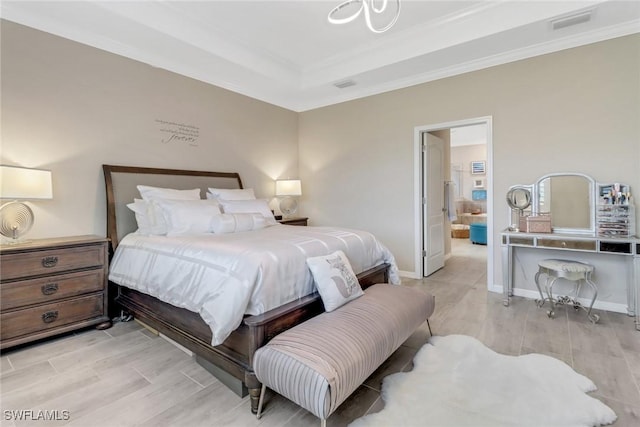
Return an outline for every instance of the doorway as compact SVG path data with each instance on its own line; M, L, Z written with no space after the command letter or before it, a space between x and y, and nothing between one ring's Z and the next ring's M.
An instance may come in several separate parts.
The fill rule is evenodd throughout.
M477 190L482 190L479 194L484 200L486 215L487 282L488 289L493 289L493 205L492 176L492 117L480 117L470 119L416 127L414 131L415 151L415 225L416 229L415 248L416 258L415 262L417 278L425 277L438 270L440 251L446 257L451 255L451 235L450 222L455 204L451 197L456 197L456 190L450 187L457 177L452 177L451 167L450 130L479 125L484 127L486 146L486 158L483 163L475 165L484 169L483 174L479 174L472 185L478 185ZM429 143L434 136L444 140L445 148L443 154ZM459 183L459 185L470 185L467 183Z

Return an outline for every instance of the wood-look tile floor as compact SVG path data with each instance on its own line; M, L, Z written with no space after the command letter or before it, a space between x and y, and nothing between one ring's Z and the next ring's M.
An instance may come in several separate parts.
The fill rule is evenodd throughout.
M52 425L91 426L288 426L320 425L316 417L281 397L269 392L261 421L250 414L248 398L241 399L214 378L185 353L165 340L152 334L135 322L117 324L105 331L90 329L4 352L0 358L1 426ZM515 355L537 352L559 358L594 381L599 388L592 395L609 405L618 415L617 427L640 426L640 332L634 330L632 318L622 314L601 312L600 324L592 325L586 318L585 313L559 308L555 319L546 318L546 309L537 308L534 301L515 297L509 307L502 306L501 295L486 292L486 247L468 244L468 240L454 239L454 256L447 260L445 268L422 280L404 279L404 285L418 287L436 295L436 311L429 322L435 335L462 334L474 336L499 353ZM328 426L342 426L367 413L380 411L384 405L379 392L382 378L391 373L411 369L412 357L429 338L426 323L403 344L328 420ZM69 420L49 421L20 421L9 419L10 410L42 410L68 412ZM416 425L425 425L424 420L416 420Z

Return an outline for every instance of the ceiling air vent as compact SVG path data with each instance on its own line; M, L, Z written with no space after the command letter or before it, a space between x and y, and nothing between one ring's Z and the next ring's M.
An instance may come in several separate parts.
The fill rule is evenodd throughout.
M348 79L350 80L346 80L334 83L334 86L340 89L343 89L352 86L356 85L356 82L352 80Z
M589 10L575 14L554 19L550 20L552 30L557 30L571 26L583 23L590 21L592 16L593 10Z

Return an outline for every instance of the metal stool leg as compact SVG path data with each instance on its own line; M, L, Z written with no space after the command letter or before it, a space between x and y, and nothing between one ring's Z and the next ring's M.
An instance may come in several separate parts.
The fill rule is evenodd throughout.
M539 270L536 274L534 280L535 283L540 294L540 299L535 302L539 306L537 307L541 307L543 306L545 301L545 297L541 288L540 282L539 281L540 277L543 272Z
M596 287L595 283L590 280L590 275L586 275L585 282L592 288L593 294L589 307L587 311L587 315L590 321L595 324L599 321L599 315L590 313L594 304L598 294L597 285Z
M555 316L555 312L554 310L555 306L555 302L553 298L552 291L553 284L556 282L557 278L555 277L552 278L548 276L547 278L546 285L546 289L550 305L550 309L546 312L549 318L554 318Z
M576 282L575 288L575 292L574 290L575 295L573 300L573 304L574 310L578 310L581 306L581 305L578 301L578 297L579 297L582 286L583 279L581 279Z

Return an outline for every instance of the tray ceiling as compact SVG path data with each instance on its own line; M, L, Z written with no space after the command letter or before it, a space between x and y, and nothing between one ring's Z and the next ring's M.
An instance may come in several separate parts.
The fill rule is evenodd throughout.
M338 27L327 22L327 13L344 0L296 1L19 1L3 0L0 4L2 18L184 75L296 111L303 111L551 52L630 34L640 32L640 1L520 1L516 0L486 1L453 1L403 0L401 14L395 26L385 33L375 34L367 29L362 18ZM589 20L557 29L552 25L552 19L570 17L577 13L586 13ZM341 83L348 83L343 89L335 86Z

